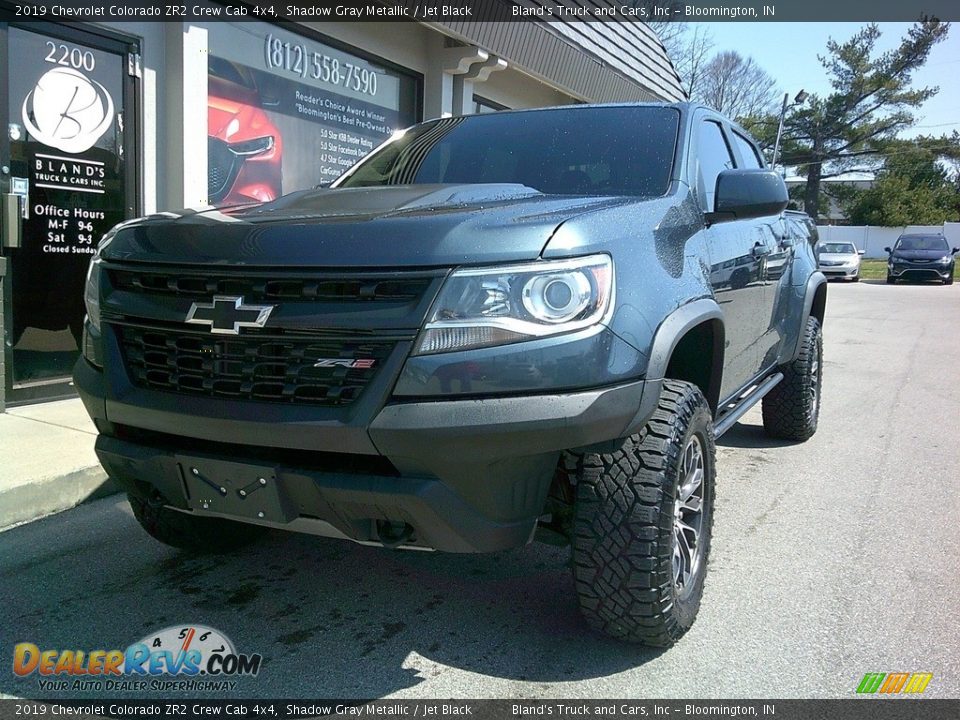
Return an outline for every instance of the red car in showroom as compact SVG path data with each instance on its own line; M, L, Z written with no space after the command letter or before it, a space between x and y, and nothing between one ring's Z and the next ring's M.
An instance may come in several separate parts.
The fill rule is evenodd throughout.
M271 201L282 194L282 142L280 132L263 109L263 101L252 73L246 68L212 56L209 61L208 96L208 195L210 203L218 206Z

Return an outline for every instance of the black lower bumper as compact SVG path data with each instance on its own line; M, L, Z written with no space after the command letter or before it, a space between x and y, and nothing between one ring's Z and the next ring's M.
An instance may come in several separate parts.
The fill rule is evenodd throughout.
M953 267L935 266L918 267L912 266L905 267L901 266L895 266L890 274L890 276L896 279L923 280L947 280L953 275Z
M522 545L529 540L537 517L502 523L485 516L467 504L455 491L437 479L345 474L259 463L239 463L214 455L193 454L185 456L170 450L100 435L97 442L97 454L108 474L134 495L145 497L159 493L170 507L200 516L221 517L287 530L298 531L380 545L444 550L454 552L489 552ZM218 484L225 492L201 486L206 480ZM204 478L190 481L194 469ZM248 499L241 499L239 493L246 486ZM267 482L260 487L260 477Z
M160 494L168 505L184 512L228 518L285 529L347 538L358 542L462 552L490 552L528 543L543 509L561 451L603 443L629 434L652 412L659 394L658 384L639 381L608 388L553 395L402 403L385 406L362 432L377 454L310 452L285 447L285 423L261 424L257 442L238 444L228 431L218 438L171 433L176 417L164 417L162 427L152 427L158 412L145 409L139 424L137 407L123 406L119 424L111 412L121 401L103 399L102 374L81 360L75 375L79 392L100 430L96 452L109 475L140 497Z

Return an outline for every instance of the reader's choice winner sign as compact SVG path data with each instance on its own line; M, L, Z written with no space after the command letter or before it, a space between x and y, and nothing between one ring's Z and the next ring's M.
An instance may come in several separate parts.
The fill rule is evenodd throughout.
M416 122L416 82L413 76L391 70L351 53L263 22L207 24L209 49L208 70L209 197L213 204L223 205L246 200L269 200L279 195L333 181L397 129Z

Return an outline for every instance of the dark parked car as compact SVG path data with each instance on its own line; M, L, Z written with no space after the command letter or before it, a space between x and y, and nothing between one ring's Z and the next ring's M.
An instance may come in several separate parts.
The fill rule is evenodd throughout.
M947 285L953 284L956 252L960 252L960 248L951 248L943 234L902 234L892 249L886 246L884 250L889 253L886 283L893 284L899 279L929 280L936 279Z
M294 530L389 547L484 553L520 546L539 536L571 543L579 604L590 625L620 639L669 646L691 626L699 608L709 553L715 486L715 440L761 399L764 429L773 437L802 442L818 429L826 280L816 269L809 218L784 212L788 194L779 175L766 169L757 146L743 130L703 106L651 104L544 109L432 120L399 133L327 188L298 192L258 206L150 217L120 225L103 240L89 276L84 356L75 369L76 385L99 430L96 450L103 465L128 491L135 516L149 534L170 545L203 550L223 549L252 540L265 528Z

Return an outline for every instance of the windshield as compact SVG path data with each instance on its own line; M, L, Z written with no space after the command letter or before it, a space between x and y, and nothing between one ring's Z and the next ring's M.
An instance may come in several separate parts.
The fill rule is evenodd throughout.
M942 236L903 236L899 238L895 248L897 250L918 250L941 251L948 251L948 245L946 239Z
M669 107L597 107L511 113L495 113L428 121L396 137L348 171L334 186L345 188L390 185L447 183L518 183L547 194L657 196L665 194L669 185L679 123L679 111Z
M826 243L821 245L820 252L828 254L851 254L858 253L854 245L850 243Z

